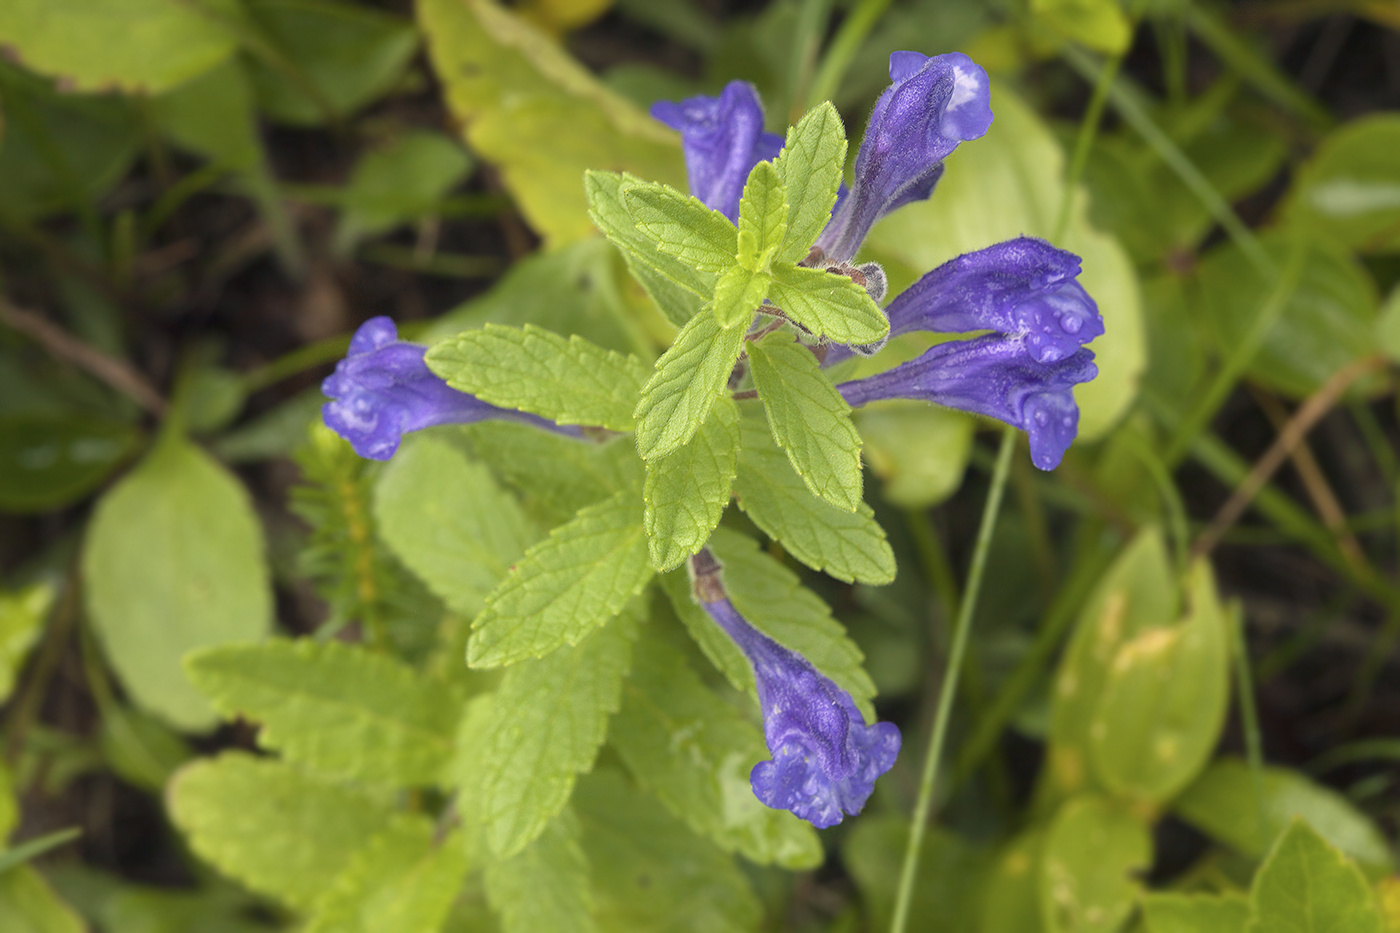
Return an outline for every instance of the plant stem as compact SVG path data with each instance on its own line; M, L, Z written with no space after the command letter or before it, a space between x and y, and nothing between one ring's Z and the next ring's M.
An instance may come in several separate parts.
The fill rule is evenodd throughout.
M855 55L875 24L891 4L892 0L860 0L857 6L845 18L823 57L807 98L807 110L831 98L839 87Z
M1122 61L1122 56L1115 56L1106 63L1095 82L1091 98L1080 125L1070 163L1051 241L1058 244L1067 232L1075 192L1086 167L1093 140L1097 133L1106 101Z
M1010 469L1011 457L1016 445L1017 430L1008 426L1004 431L976 541L966 584L961 601L951 651L946 665L937 708L921 777L919 791L900 877L890 933L904 933L922 844L932 806L937 771L947 733L953 699L957 691L958 679L986 563Z

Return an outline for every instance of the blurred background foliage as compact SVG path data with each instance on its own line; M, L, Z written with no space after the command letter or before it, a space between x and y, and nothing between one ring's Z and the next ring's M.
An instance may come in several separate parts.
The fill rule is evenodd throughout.
M450 826L453 779L408 779L451 758L456 722L422 721L428 758L376 772L372 745L318 771L253 757L291 706L240 699L205 650L291 634L328 671L382 685L418 672L428 704L454 710L496 682L461 665L466 623L506 566L471 539L431 540L433 523L478 507L477 489L521 491L519 529L556 524L608 483L606 462L568 463L548 478L525 476L510 450L545 440L486 424L381 470L316 428L322 378L364 318L389 313L409 338L430 341L486 322L533 323L653 360L674 334L588 220L580 179L585 168L620 170L685 187L678 138L645 115L649 104L753 81L775 131L829 97L856 141L894 50L965 51L993 74L995 124L953 157L934 196L880 223L865 246L898 289L949 257L1022 233L1050 236L1085 258L1083 281L1105 314L1099 378L1081 389L1081 438L1057 472L1038 475L1020 455L994 545L909 929L940 931L1400 930L1400 883L1390 879L1400 809L1400 454L1393 364L1400 354L1400 7L1386 0L771 0L417 0L7 0L0 4L0 791L0 929L7 931L548 930L524 905L546 895L558 862L486 870L437 838ZM572 812L592 864L592 909L599 930L876 930L888 925L922 753L993 454L976 421L956 413L896 403L859 412L874 505L901 567L892 586L841 585L788 563L847 626L907 750L862 816L825 835L821 869L804 849L774 867L695 854L666 810L630 804L613 750L581 785ZM923 347L905 337L870 365L882 367ZM502 534L498 513L481 513L477 535ZM332 638L375 649L351 662Z

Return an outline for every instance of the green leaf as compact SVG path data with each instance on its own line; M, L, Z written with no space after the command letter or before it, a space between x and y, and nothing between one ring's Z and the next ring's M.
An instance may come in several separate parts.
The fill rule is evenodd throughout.
M853 414L863 442L862 452L866 465L883 481L878 489L885 500L901 508L923 509L943 502L960 488L970 456L976 421L965 414L910 400L892 400L865 406Z
M9 0L0 6L0 43L15 49L20 62L35 72L59 78L63 85L76 91L120 90L129 93L160 93L204 72L230 57L238 47L235 35L219 21L230 12L231 3L212 3L217 15L175 0Z
M740 203L738 230L738 259L743 267L753 272L766 271L783 242L787 232L789 208L785 183L771 161L760 161L751 171L744 187Z
M440 841L435 841L433 823L422 815L401 815L385 831L356 853L319 900L304 933L436 933L441 929L470 867L467 854L459 833L452 833Z
M638 782L695 831L727 851L736 851L757 864L778 864L794 870L816 867L823 860L822 848L813 827L787 811L767 808L752 793L748 776L754 764L769 757L761 731L739 711L705 686L676 649L664 641L659 632L646 630L639 641L632 674L624 684L622 708L610 726L609 741Z
M1170 800L1199 774L1217 745L1227 711L1229 695L1229 620L1220 605L1209 564L1201 560L1193 569L1188 584L1188 613L1180 623L1166 628L1150 628L1120 645L1113 659L1089 728L1089 756L1095 773L1105 788L1118 795L1157 805Z
M579 843L579 823L572 811L566 810L550 823L543 834L522 851L508 859L488 863L485 872L486 891L492 907L500 915L503 933L593 933L598 929L593 918L593 895L589 883L589 863Z
M974 928L980 933L1002 933L1013 930L1017 933L1042 933L1044 926L1041 918L1039 885L1044 829L1034 829L1022 833L1007 843L997 855L986 876L983 889L983 902L978 925Z
M1053 237L1065 188L1066 155L1049 125L1002 82L992 82L992 109L997 117L988 132L962 155L951 158L932 198L905 206L877 223L866 240L864 256L884 263L895 293L923 273L963 254L1023 235ZM1132 405L1147 358L1139 284L1132 260L1116 238L1097 231L1088 221L1084 198L1075 192L1067 233L1054 244L1084 259L1079 282L1096 301L1105 325L1105 333L1090 344L1099 372L1095 379L1075 387L1074 394L1080 410L1079 441L1101 438Z
M276 640L259 645L214 647L190 654L185 665L191 679L225 718L243 717L262 724L258 737L259 746L281 752L285 759L331 777L396 785L429 785L439 780L451 754L460 704L443 684L423 676L400 660L336 641Z
M735 476L740 442L738 409L731 399L721 398L713 405L705 422L689 444L668 454L648 460L644 496L644 522L652 564L658 571L670 571L705 545L730 500L732 483Z
M741 425L743 442L735 484L736 497L741 508L765 534L781 542L788 552L806 565L842 580L881 585L893 581L895 574L895 557L869 507L861 502L854 513L845 512L813 496L774 443L767 426L752 406L740 405L744 415Z
M763 403L775 442L785 450L792 466L811 492L843 511L854 512L862 499L861 438L851 419L851 408L822 370L814 355L789 333L775 332L749 346L748 353L755 385Z
M724 389L743 347L745 332L743 327L723 328L711 314L701 314L691 319L676 337L674 343L657 362L655 371L643 390L635 411L637 448L644 459L663 456L688 443L706 419L713 403Z
M1173 804L1173 812L1205 834L1251 858L1262 858L1295 817L1304 819L1331 844L1362 865L1369 874L1382 875L1394 869L1394 859L1388 844L1376 824L1341 794L1313 782L1302 773L1279 767L1265 767L1256 775L1244 761L1224 757L1211 765Z
M644 288L671 322L678 327L684 326L713 295L716 286L714 274L697 271L679 259L656 250L654 242L637 229L621 195L622 188L638 181L634 176L590 169L584 173L584 186L591 220L621 252L632 274Z
M629 181L620 190L621 198L632 219L637 230L654 243L656 249L694 268L713 273L720 272L735 264L736 232L733 224L722 214L707 207L695 197L686 195L666 185L639 181Z
M135 451L141 433L132 425L116 422L34 416L0 418L0 512L44 512L65 506L77 501L97 487Z
M16 685L19 673L42 632L56 593L50 584L38 583L13 592L0 592L0 705L9 699ZM5 834L0 832L0 843Z
M649 368L640 359L603 349L577 336L568 338L529 324L522 329L487 323L483 330L469 331L431 347L426 356L427 365L453 387L500 407L530 412L562 424L596 425L619 431L630 431L634 428L632 414Z
M1277 842L1256 875L1251 892L1252 917L1248 929L1249 933L1383 933L1387 927L1365 877L1355 864L1301 819L1295 818Z
M468 664L478 668L496 667L543 656L566 644L577 645L585 636L618 614L631 598L641 592L653 575L642 523L641 505L634 491L628 490L580 511L574 521L553 530L548 538L531 547L487 600L485 611L475 619L468 649Z
M1119 0L1031 0L1030 9L1035 18L1060 36L1106 54L1115 55L1126 52L1132 40L1133 25L1120 5Z
M284 763L239 752L227 752L217 757L202 759L183 768L173 778L166 795L171 817L197 855L253 890L297 908L310 908L350 862L356 851L390 826L395 814L381 800L333 782L307 775Z
M743 265L733 265L716 282L711 311L721 327L746 329L753 319L753 315L766 298L771 284L771 278L763 271L752 271Z
M1042 920L1048 933L1116 933L1132 913L1140 896L1140 885L1135 876L1147 869L1152 859L1152 838L1148 829L1126 807L1095 796L1074 797L1061 808L1047 830L1042 856L1040 889Z
M418 49L418 34L407 21L364 6L324 0L245 0L250 18L257 26L260 40L270 43L281 59L281 68L256 56L246 62L261 110L275 120L296 125L318 125L352 113L390 91Z
M151 113L161 128L178 145L218 164L240 171L250 171L259 167L264 157L251 88L245 70L237 59L229 60L151 100Z
M1139 533L1106 572L1080 614L1054 681L1046 777L1065 793L1073 793L1088 786L1091 779L1089 753L1091 732L1111 670L1111 664L1121 647L1144 632L1165 630L1177 615L1178 597L1173 573L1160 530L1150 527Z
M500 858L512 857L537 838L568 803L577 775L590 769L607 733L608 718L620 706L622 681L630 666L636 621L626 615L621 620L588 636L575 648L558 650L543 658L514 665L507 671L495 696L495 717L475 755L481 756L481 798L469 802L485 825L490 849Z
M466 177L472 166L471 160L460 144L443 134L422 130L411 130L394 137L385 145L368 153L357 162L344 195L337 239L346 249L358 239L382 233L409 221L435 213L441 199Z
M1372 277L1349 252L1331 243L1309 243L1299 283L1260 345L1248 371L1250 377L1268 387L1295 398L1305 398L1322 386L1338 369L1375 349L1374 327L1378 314L1378 298ZM1199 309L1224 354L1243 340L1275 282L1266 281L1236 247L1224 244L1208 253L1199 266ZM1281 269L1288 260L1292 239L1287 233L1276 232L1263 234L1260 241Z
M829 220L842 178L847 146L843 121L831 102L825 101L806 113L799 122L788 130L784 148L775 163L777 174L786 187L788 211L786 236L776 257L780 262L797 262L803 259Z
M1362 253L1391 252L1400 247L1400 170L1394 157L1400 144L1400 117L1392 113L1377 113L1351 120L1329 134L1297 173L1284 210L1286 220L1311 234L1335 239Z
M665 930L677 933L707 933L724 930L743 931L756 929L763 915L762 904L733 860L689 831L656 802L632 789L616 771L602 770L581 781L575 807L583 830L582 843L591 863L599 926L607 930Z
M1400 361L1400 286L1392 289L1382 308L1376 323L1377 347L1392 361Z
M889 334L888 320L863 287L846 276L779 262L772 267L772 282L767 297L792 320L809 332L839 343L863 345L877 343Z
M419 25L426 38L431 63L444 86L448 103L472 151L499 168L503 183L531 226L543 236L547 249L592 235L593 229L579 180L586 170L603 167L632 172L640 177L685 187L685 169L677 135L604 86L593 73L569 56L557 39L542 32L490 0L424 0L416 5Z
M85 933L87 927L77 913L57 897L50 886L36 870L26 865L0 874L0 928L9 933Z
M70 827L30 839L9 849L0 850L0 875L10 871L77 839L83 834L79 827Z
M988 856L953 833L933 826L923 837L908 916L915 930L937 918L937 929L967 931L981 901L981 880L988 867ZM871 931L888 929L909 834L907 821L895 817L870 815L854 822L841 847L842 860L851 873L867 909ZM1007 933L1027 933L1023 927L1006 927Z
M383 539L402 561L451 607L468 616L476 615L513 564L540 536L514 498L499 488L486 468L468 459L445 439L424 435L410 438L384 468L376 484L372 511Z
M216 721L212 708L186 679L180 663L184 654L199 647L257 640L267 632L271 621L271 595L260 527L245 490L233 476L188 441L170 433L149 456L100 500L86 537L82 559L87 611L100 641L130 696L143 708L184 729L203 729Z
M102 711L101 729L98 736L98 745L107 764L117 776L127 783L152 793L161 793L173 772L196 755L194 750L178 735L156 718L129 707L113 704Z
M1169 893L1150 893L1142 900L1147 933L1244 933L1250 917L1249 902L1241 898L1222 896L1188 895Z

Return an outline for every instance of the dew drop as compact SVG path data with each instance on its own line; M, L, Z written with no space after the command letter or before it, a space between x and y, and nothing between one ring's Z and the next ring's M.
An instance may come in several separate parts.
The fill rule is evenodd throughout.
M1048 425L1049 417L1046 411L1042 409L1035 411L1034 418L1039 427L1044 427Z
M1060 323L1062 328L1066 333L1073 334L1079 332L1082 326L1082 321L1078 316L1068 315L1061 319Z

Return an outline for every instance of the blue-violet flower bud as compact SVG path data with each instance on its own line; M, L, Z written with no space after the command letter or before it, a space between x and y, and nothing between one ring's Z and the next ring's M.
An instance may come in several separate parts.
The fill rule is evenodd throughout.
M651 116L681 133L691 194L712 209L719 211L736 223L743 187L752 168L759 162L776 158L783 145L782 137L763 131L764 119L762 104L753 85L740 81L731 81L718 97L696 96L678 102L660 101L652 105Z
M832 219L816 242L830 261L852 260L874 222L899 207L928 197L942 173L944 160L962 142L983 136L992 122L988 79L985 71L960 52L929 57L909 50L891 53L889 71L892 83L875 104L856 160L853 188L838 200Z
M700 605L746 654L754 670L767 745L773 759L758 763L751 772L750 785L759 800L771 808L788 810L822 829L841 822L844 814L857 815L873 791L874 781L892 767L901 747L901 734L894 724L880 721L868 727L850 696L797 653L778 644L748 623L724 595Z
M387 460L396 452L404 433L442 424L461 424L495 418L521 421L571 435L581 434L577 427L562 427L538 416L496 407L452 388L428 368L424 360L426 347L398 340L395 323L388 317L376 317L365 322L352 337L347 356L322 383L322 392L332 400L322 407L324 423L351 444L357 454L368 459Z

